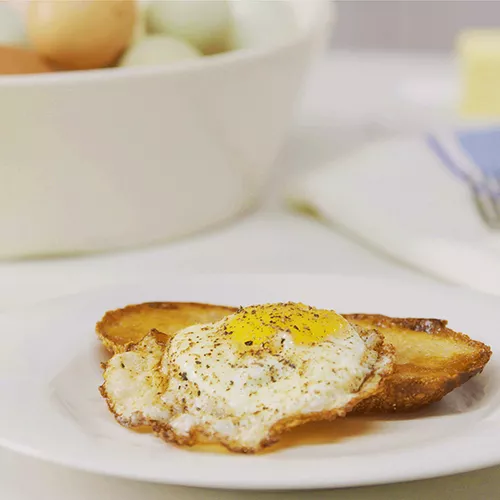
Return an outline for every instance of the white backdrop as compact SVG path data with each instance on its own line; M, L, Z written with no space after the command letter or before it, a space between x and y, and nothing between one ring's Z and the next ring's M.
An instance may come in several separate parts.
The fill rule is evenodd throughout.
M495 27L500 29L500 1L496 0L337 0L339 20L332 38L333 45L338 48L394 49L401 50L448 50L453 48L456 34L467 26L482 27Z

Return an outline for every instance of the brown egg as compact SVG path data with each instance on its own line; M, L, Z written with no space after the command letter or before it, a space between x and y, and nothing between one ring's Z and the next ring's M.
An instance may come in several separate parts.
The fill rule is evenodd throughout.
M8 46L0 46L0 75L28 74L35 73L43 73L50 72L51 69L47 63L34 51L16 47Z
M27 17L27 29L28 35L36 51L43 56L55 62L60 69L92 69L106 67L115 62L131 41L136 19L136 4L134 0L32 0L28 6Z

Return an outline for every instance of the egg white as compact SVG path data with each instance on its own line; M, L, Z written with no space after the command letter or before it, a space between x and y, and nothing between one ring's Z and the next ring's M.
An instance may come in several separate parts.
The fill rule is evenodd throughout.
M345 336L332 336L314 345L295 344L290 333L284 331L278 333L275 339L279 349L273 353L265 350L240 352L229 337L220 337L223 321L216 324L192 327L181 332L172 339L162 361L162 371L170 380L168 387L161 399L173 408L173 417L169 424L176 434L187 436L193 428L202 428L222 439L239 442L242 447L254 448L267 437L272 426L284 418L293 415L327 411L333 408L344 407L356 392L372 369L377 357L376 352L368 349L359 334L351 327Z

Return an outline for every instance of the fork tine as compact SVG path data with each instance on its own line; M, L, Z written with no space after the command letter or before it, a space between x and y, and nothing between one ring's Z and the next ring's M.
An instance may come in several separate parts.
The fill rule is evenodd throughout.
M496 173L492 176L491 180L493 189L494 189L494 193L492 195L493 199L493 203L495 210L497 218L498 225L500 225L500 173Z
M500 229L500 212L498 212L498 207L495 205L497 204L494 198L490 193L472 188L472 192L475 203L480 215L485 223L492 229Z

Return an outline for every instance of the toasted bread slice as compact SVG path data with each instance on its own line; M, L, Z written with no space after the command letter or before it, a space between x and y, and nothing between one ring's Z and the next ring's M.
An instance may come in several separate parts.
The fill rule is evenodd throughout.
M153 328L168 335L194 324L209 323L217 321L234 312L236 308L198 303L178 302L151 302L134 305L130 305L123 308L107 312L102 319L96 326L96 333L106 348L113 353L126 352L127 346L140 342Z
M373 328L382 333L386 341L395 347L395 370L385 381L384 390L378 394L362 401L355 410L362 413L375 412L396 412L411 411L440 400L447 394L481 372L491 356L491 349L482 343L471 339L467 336L447 328L447 322L443 320L410 318L393 318L381 315L359 314L347 314L343 316L350 322L364 328Z
M364 329L377 329L395 349L395 370L385 381L383 391L361 402L354 410L360 413L381 413L411 411L438 401L482 370L492 354L489 347L462 334L448 329L446 321L433 319L393 318L380 315L360 314L346 314L346 319ZM113 353L124 352L128 346L140 342L153 329L170 334L190 325L216 321L237 310L232 307L193 303L176 303L164 302L139 304L108 312L97 325L96 330L104 345Z

